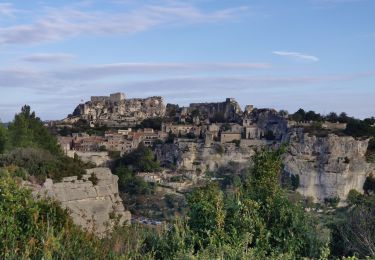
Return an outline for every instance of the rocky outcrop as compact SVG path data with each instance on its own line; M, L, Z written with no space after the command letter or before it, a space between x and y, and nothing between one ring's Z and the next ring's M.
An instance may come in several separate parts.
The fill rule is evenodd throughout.
M86 174L79 181L76 176L63 178L62 182L54 182L48 178L43 185L39 187L32 186L34 195L46 196L60 202L63 208L67 208L75 224L79 225L88 230L101 235L111 228L111 225L118 219L120 224L130 222L131 217L130 212L125 210L118 191L118 177L112 174L109 168L96 168L92 169L88 169Z
M287 138L288 128L288 120L284 116L280 115L280 113L273 109L254 109L250 114L244 117L250 119L251 123L252 121L262 133L263 136L266 136L272 134L272 138L268 137L270 139L283 142Z
M91 163L96 166L99 167L106 167L110 165L111 159L108 154L108 152L86 152L70 150L66 152L68 157L74 158L75 155L79 157L83 162L87 163Z
M225 121L232 122L236 122L241 120L242 116L242 111L237 101L232 98L227 98L225 102L211 103L191 103L188 109L190 114L193 110L198 110L200 115L203 119L212 119L218 116L222 116Z
M240 170L241 169L247 166L251 157L254 153L254 150L248 147L237 147L234 143L220 144L218 142L207 146L202 142L196 142L195 140L179 138L175 144L161 145L157 146L155 150L156 159L164 164L162 165L175 165L178 170L182 170L194 172L195 174L199 175L203 173L207 170L214 171L220 167L225 166L229 163L234 163L238 164Z
M302 129L292 131L290 138L290 144L288 152L284 158L285 172L290 175L298 175L300 180L300 185L297 191L307 197L312 197L317 201L322 202L327 198L334 198L338 197L344 203L350 190L354 189L363 193L363 185L367 176L373 172L375 168L374 164L367 163L365 157L369 140L357 140L352 137L330 134L326 137L318 137L307 133L303 133Z
M132 127L149 118L162 117L165 115L165 107L163 98L159 96L144 98L125 99L124 95L114 100L112 97L92 97L91 100L83 104L78 105L69 119L69 120L73 122L77 120L77 118L87 120L92 125L105 125L111 127ZM121 94L120 92L115 95Z

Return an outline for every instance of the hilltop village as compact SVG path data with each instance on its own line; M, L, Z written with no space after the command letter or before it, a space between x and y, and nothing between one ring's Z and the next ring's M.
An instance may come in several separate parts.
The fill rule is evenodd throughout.
M347 195L351 189L362 191L366 177L373 173L375 167L366 161L366 155L368 140L357 140L349 136L343 136L342 132L346 127L346 123L323 121L318 125L313 121L297 121L292 119L286 111L277 111L273 109L259 109L247 104L243 110L233 98L227 98L224 102L210 103L193 103L186 107L170 104L165 105L162 97L157 97L127 99L124 93L115 93L108 96L93 96L90 101L77 106L73 113L63 120L52 123L60 132L59 141L65 153L71 157L78 156L83 160L93 162L98 166L108 166L111 162L111 157L127 154L142 146L150 148L161 167L158 171L136 173L148 182L159 183L180 191L188 188L209 176L215 178L215 173L224 168L230 174L240 173L248 166L255 151L263 147L278 147L283 144L287 144L288 150L284 157L284 170L285 178L292 178L298 176L298 191L305 196L321 202L331 198L337 198L344 204ZM182 175L177 184L170 180Z

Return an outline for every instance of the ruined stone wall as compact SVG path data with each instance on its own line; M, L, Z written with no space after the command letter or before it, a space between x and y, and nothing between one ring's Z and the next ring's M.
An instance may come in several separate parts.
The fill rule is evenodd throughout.
M242 116L242 111L239 105L234 99L230 99L228 98L225 102L211 103L191 103L189 107L189 113L190 113L195 110L199 110L200 114L203 118L207 118L212 119L215 115L220 114L224 116L225 120L232 122L235 122L240 120Z

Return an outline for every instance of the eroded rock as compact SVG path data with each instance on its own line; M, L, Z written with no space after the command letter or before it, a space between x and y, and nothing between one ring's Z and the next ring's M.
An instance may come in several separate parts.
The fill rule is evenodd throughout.
M88 230L96 233L102 235L111 228L115 221L115 217L119 219L119 224L130 223L131 216L130 212L125 210L122 200L119 195L118 186L118 177L112 174L109 168L94 168L87 170L87 174L83 176L79 181L76 176L63 178L62 182L58 182L54 183L51 179L47 179L43 185L39 187L33 186L34 194L51 198L60 202L63 208L67 208L75 224L79 225Z

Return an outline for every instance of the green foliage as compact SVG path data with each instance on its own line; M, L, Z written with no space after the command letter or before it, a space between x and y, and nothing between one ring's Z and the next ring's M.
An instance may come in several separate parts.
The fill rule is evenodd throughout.
M5 259L49 259L53 258L66 259L77 258L94 259L105 258L107 251L102 249L100 240L89 234L82 231L73 224L66 211L61 209L57 203L44 200L36 200L31 196L31 192L23 188L19 188L17 184L12 179L3 176L0 181L0 258Z
M247 177L246 184L249 191L253 193L254 197L264 198L275 195L279 192L280 188L279 180L281 179L281 175L282 163L280 157L283 152L283 148L278 150L262 150L257 152L253 157L253 166L250 173Z
M115 173L119 178L118 185L119 183L119 190L122 192L130 194L150 194L154 192L154 186L144 181L141 177L137 176L136 175L132 170L124 166L120 166L116 169Z
M338 203L340 202L340 198L338 197L332 197L328 198L325 198L324 201L326 205L333 207L337 207Z
M290 174L285 172L284 171L282 177L282 181L283 187L284 187L290 190L295 191L297 190L300 184L300 180L299 175Z
M366 160L369 162L373 162L374 164L375 160L375 137L372 137L369 141L368 147L366 153Z
M318 122L323 121L323 117L318 113L313 112L315 111L310 111L306 112L302 109L300 108L298 111L291 115L292 120L297 121L295 122L310 121L314 121Z
M8 135L7 130L0 122L0 154L4 152L7 146L8 142Z
M174 143L174 140L177 136L170 131L168 134L168 136L165 142L166 144L170 144Z
M317 257L323 244L318 239L312 223L306 216L301 206L292 204L286 197L278 184L279 173L281 164L280 157L281 151L270 151L262 150L256 154L253 168L245 183L237 183L238 189L224 192L217 183L212 183L200 188L194 189L188 196L188 217L180 225L174 226L161 236L165 237L162 241L158 240L151 243L157 247L157 259L169 259L189 255L211 259L216 257L231 258L256 258L263 259L268 257L273 258L299 258L304 256ZM259 185L263 188L258 188L254 185Z
M349 204L350 205L356 205L361 203L363 199L363 195L356 190L352 189L353 190L350 190L347 197L347 201Z
M107 151L106 146L102 145L99 147L99 151Z
M344 131L345 134L355 137L370 137L375 136L375 128L372 123L371 120L350 119L347 124L347 126L345 130Z
M225 151L223 146L220 144L215 144L214 148L217 153L221 155L223 155Z
M332 224L332 241L331 250L334 256L356 256L360 259L364 259L367 257L372 260L375 255L375 195L367 196L359 196L355 193L355 199L350 208L347 209L342 219Z
M36 178L38 182L43 182L47 177L56 180L61 180L61 178L69 176L76 176L80 177L85 173L84 168L88 166L77 159L73 159L68 157L62 156L56 156L47 150L39 148L16 148L8 153L0 156L0 166L4 167L14 165L22 168L26 171L28 175L32 175Z
M108 151L108 155L111 159L116 160L120 159L121 157L121 152L119 151Z
M125 155L121 158L119 163L132 169L135 171L140 172L154 172L159 170L160 168L159 162L155 160L155 156L150 148L140 144L137 149Z
M195 189L187 198L190 209L188 213L189 221L189 227L198 237L198 244L203 247L213 242L215 243L219 243L224 231L226 212L224 208L224 195L217 184L212 184L205 187Z
M366 194L371 194L375 193L375 177L372 175L371 175L367 177L364 184L363 188Z
M60 148L55 137L50 133L46 127L44 127L42 122L39 118L35 116L35 112L31 112L30 107L26 105L21 109L21 112L15 116L14 120L9 124L8 129L9 142L11 147L35 147L44 149L55 155L59 155L62 153Z
M300 184L300 180L299 175L291 175L291 182L292 190L295 190L293 191L297 190Z
M339 121L339 116L334 112L330 112L327 116L326 114L325 120L329 121L327 122L335 123Z

